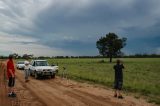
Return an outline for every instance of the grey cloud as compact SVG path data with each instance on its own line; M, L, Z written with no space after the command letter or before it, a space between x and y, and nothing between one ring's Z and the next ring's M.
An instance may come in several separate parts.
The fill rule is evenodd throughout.
M37 26L37 30L41 31L42 32L54 32L65 31L67 30L68 32L74 30L78 29L79 30L91 27L91 28L95 29L97 28L96 25L100 28L96 30L102 29L101 28L104 26L108 27L118 26L119 29L119 27L123 22L127 23L127 28L129 24L131 27L133 23L136 27L139 25L139 27L144 24L145 26L146 21L151 21L147 18L146 17L148 16L152 18L150 15L150 12L149 12L152 7L152 6L148 5L151 3L146 1L144 3L144 0L141 4L141 2L134 2L134 5L130 5L132 6L129 8L125 8L125 7L116 9L116 6L114 10L113 9L114 5L112 6L108 6L108 4L105 4L101 2L96 5L90 5L93 7L91 7L77 11L78 12L70 15L67 14L69 14L71 10L69 9L75 9L70 5L62 8L57 6L52 5L39 13L35 19L35 22ZM141 6L142 4L146 6ZM144 20L143 24L142 21L142 20ZM124 23L124 26L121 27L125 27L125 25Z
M38 32L42 33L56 33L63 32L65 36L66 35L71 36L75 38L75 42L74 43L69 41L65 42L61 39L63 35L59 37L58 37L57 42L52 40L45 40L47 41L46 45L52 46L53 45L63 48L67 48L65 46L69 47L68 49L80 48L84 48L84 44L83 46L79 43L81 41L88 38L85 37L88 36L92 36L93 40L89 40L93 45L96 41L95 37L96 38L102 36L111 31L117 33L118 33L123 36L131 38L135 38L139 37L143 38L147 36L149 37L152 33L152 36L156 36L159 31L159 24L155 23L157 22L157 17L153 16L152 16L154 9L158 5L153 2L149 1L136 1L131 3L134 3L129 5L131 6L129 7L114 7L114 5L104 4L103 2L95 3L97 4L92 4L91 7L86 8L81 11L80 10L76 13L72 14L68 14L70 13L70 8L60 7L60 10L55 7L50 5L46 10L42 11L39 14L36 19L35 22L37 26ZM88 45L88 49L89 48L95 48L95 45L91 47L86 43L85 47L87 45ZM79 37L79 42L76 39L77 36ZM60 42L61 44L57 43Z
M79 1L71 0L66 0L62 1L58 0L51 0L42 8L44 2L40 0L36 2L32 1L26 1L16 0L14 4L12 0L6 0L5 3L8 9L0 9L1 13L5 16L9 18L9 19L5 21L10 21L12 25L7 29L3 30L3 26L0 26L0 30L5 32L9 34L17 34L21 35L30 36L39 39L41 44L51 47L57 47L66 50L77 52L79 55L81 51L86 50L86 53L90 54L91 52L87 51L88 48L95 54L97 53L95 43L98 38L104 35L109 32L114 32L122 37L126 37L133 40L146 37L149 39L151 35L155 37L159 36L160 24L159 25L160 20L160 16L157 11L160 11L159 5L160 1L154 0L122 0L120 3L116 0L83 0ZM134 48L136 47L131 45L134 41L127 44ZM22 42L23 45L27 42ZM37 6L37 8L33 6Z

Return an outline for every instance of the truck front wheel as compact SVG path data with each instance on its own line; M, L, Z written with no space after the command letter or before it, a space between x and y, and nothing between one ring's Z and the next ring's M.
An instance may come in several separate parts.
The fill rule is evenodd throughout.
M55 74L54 74L50 76L52 77L50 78L55 78Z

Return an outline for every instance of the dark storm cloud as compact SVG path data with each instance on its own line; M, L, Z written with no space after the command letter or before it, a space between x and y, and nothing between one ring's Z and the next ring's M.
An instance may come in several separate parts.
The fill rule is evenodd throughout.
M145 41L140 40L136 40L140 37L141 39L145 38L149 40L151 35L153 36L154 42L158 44L158 42L154 37L158 36L159 31L160 32L159 28L160 24L154 23L154 21L159 21L157 15L156 19L158 20L150 20L152 13L154 10L155 3L151 1L136 1L132 3L134 4L128 4L131 6L117 8L116 5L118 4L112 5L102 2L97 2L93 3L90 7L85 8L81 10L77 10L77 12L76 13L72 13L72 6L70 5L65 6L65 7L51 5L47 8L39 13L35 19L34 23L35 22L37 26L37 32L40 32L42 34L53 33L50 37L53 36L54 40L50 39L44 40L44 43L49 46L56 46L62 48L71 49L73 50L89 48L95 49L95 44L98 37L103 36L107 33L111 31L119 34L123 36L128 37L128 39L132 38L136 38L135 41L131 42L127 42L128 45L134 45L134 42L139 41L138 45L139 44L143 43ZM64 41L66 40L62 39L65 35L74 37L73 38L70 42L70 40ZM91 39L88 41L84 39L88 39L87 36L93 36L91 37L95 39ZM56 33L58 37L59 36L55 41L54 37ZM58 35L58 34L62 32L64 34L60 35ZM87 42L82 42L84 40ZM78 36L78 40L76 39ZM131 46L134 47L135 49L135 46ZM143 51L146 52L148 51Z
M62 1L56 0L49 0L45 2L40 0L38 2L32 1L21 1L17 0L16 4L9 0L6 0L6 5L7 9L0 9L1 14L9 19L5 21L11 22L4 29L1 25L0 31L10 34L15 34L29 36L38 39L38 43L47 46L51 48L59 48L63 50L68 50L78 55L98 55L96 47L96 42L98 38L110 32L113 32L117 34L121 37L127 37L128 39L126 48L124 50L128 53L149 52L147 53L153 52L159 48L160 48L159 39L158 41L160 30L160 17L159 13L160 9L160 1L154 0L123 0L119 2L116 0L83 0L79 1L71 0L66 0Z
M126 47L125 49L124 47L124 51L126 51L126 54L130 54L143 53L141 54L147 53L151 53L149 54L156 53L160 53L160 51L156 51L160 49L157 48L159 48L160 44L159 41L160 43L160 38L158 35L157 37L141 38L128 39L128 43L129 42ZM155 49L156 47L157 49Z
M82 31L80 35L82 36L86 36L85 32L87 32L86 28L90 31L94 31L95 29L98 33L98 31L103 29L103 33L106 29L106 32L110 30L111 29L110 27L116 28L112 30L120 30L124 28L133 27L140 28L144 26L148 20L147 15L150 19L150 13L154 5L148 5L153 3L146 1L141 2L137 1L139 2L133 2L133 4L129 7L123 7L119 8L113 6L115 5L104 4L104 2L99 2L95 4L94 3L89 7L81 10L77 10L76 13L72 13L72 9L75 9L70 5L68 5L64 7L60 7L59 5L51 5L47 8L40 12L37 16L34 21L37 27L37 32L44 33L56 33L62 31L69 33L70 33L74 32L78 34ZM106 28L104 30L103 26L104 27ZM77 35L72 35L75 36Z

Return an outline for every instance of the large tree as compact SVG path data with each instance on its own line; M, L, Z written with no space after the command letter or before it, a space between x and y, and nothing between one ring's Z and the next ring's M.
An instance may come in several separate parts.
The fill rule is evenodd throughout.
M24 55L21 57L25 58L29 58L27 59L32 58L33 58L33 54L22 54Z
M118 35L117 35L114 33L107 33L105 37L101 37L96 43L96 45L99 51L100 55L107 56L110 58L110 62L112 62L112 57L115 56L119 55L121 53L121 49L126 45L126 42L127 38L119 38Z
M18 56L18 53L12 53L14 54L10 54L15 58L18 58L19 54Z

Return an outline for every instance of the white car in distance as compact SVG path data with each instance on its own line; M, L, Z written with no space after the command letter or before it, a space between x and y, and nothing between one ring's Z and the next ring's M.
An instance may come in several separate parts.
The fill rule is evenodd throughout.
M25 66L24 61L18 61L16 65L17 69L24 69Z

